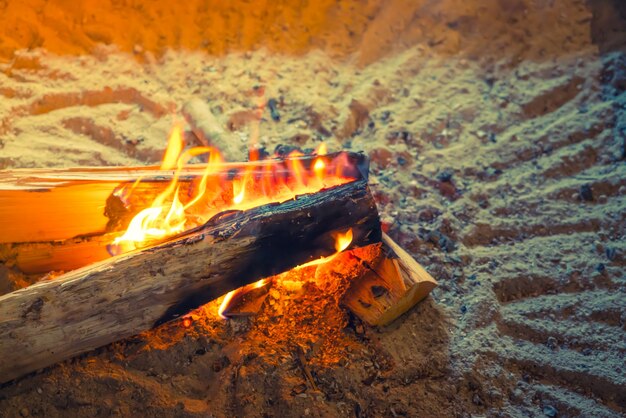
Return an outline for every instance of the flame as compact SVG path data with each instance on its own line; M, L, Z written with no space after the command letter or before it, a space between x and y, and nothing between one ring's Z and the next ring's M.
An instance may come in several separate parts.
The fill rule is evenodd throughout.
M184 150L183 125L175 124L169 136L168 143L161 166L163 170L175 170L171 180L160 194L147 207L131 209L138 211L130 221L126 230L114 239L108 248L110 254L115 255L157 244L175 235L205 223L218 213L229 210L245 210L273 202L282 202L294 198L298 195L316 192L322 189L350 182L355 179L343 174L350 165L345 153L332 157L327 155L326 145L322 142L314 152L315 158L306 165L299 150L291 152L286 159L259 160L259 152L256 145L258 134L258 124L253 124L249 156L250 162L238 170L230 173L221 168L224 161L219 151L212 147L196 147ZM190 186L189 177L181 183L182 172L191 167L203 167L198 165L190 166L189 161L202 155L207 161L201 174L193 178ZM129 209L134 194L138 192L138 179L134 184L121 186L114 192ZM257 111L260 120L264 104L260 102Z
M182 126L177 123L173 128L168 141L168 145L165 152L161 166L161 169L171 169L175 167L179 156L182 150L184 145L182 131Z
M252 290L260 288L269 284L269 280L264 278L258 281L248 285L239 288L234 290L227 293L223 300L218 309L218 315L224 319L229 319L224 313L227 309L235 296L244 294Z
M178 198L178 188L166 215L163 216L166 206L162 205L148 208L143 210L133 218L125 234L115 239L112 245L120 245L126 241L147 243L157 241L169 234L174 234L184 230L185 221L184 210L183 206Z
M327 257L322 257L302 265L296 266L294 270L312 266L318 266L330 262L340 253L349 247L353 239L353 232L351 228L342 233L334 233L333 237L335 241L335 253ZM224 314L233 302L234 298L238 296L240 297L255 289L265 286L270 282L268 279L262 279L254 283L241 287L226 294L218 310L218 315L224 319L228 319L228 316Z
M351 227L344 233L334 233L333 236L335 240L335 248L336 252L329 256L320 258L295 267L295 269L299 269L316 265L319 265L327 263L331 261L340 253L349 247L353 239L353 232Z
M214 172L217 164L222 162L222 158L218 151L211 147L194 147L177 156L177 169L172 180L164 191L155 198L150 207L142 210L134 216L124 234L115 238L112 244L108 246L109 253L118 254L159 242L168 237L184 231L187 223L187 210L191 208L203 198L206 192L209 175ZM190 201L183 205L180 199L180 188L178 181L181 171L190 159L203 154L209 154L209 159L200 181L197 192ZM178 139L182 132L175 126L168 142L168 147L162 167L166 163L165 159L174 151L180 152ZM138 182L136 182L127 194L131 194Z
M337 252L338 253L339 253L345 250L351 243L353 239L353 232L351 228L349 230L342 234L343 233L337 233L335 237L335 248Z
M243 165L243 169L223 170L224 161L219 151L211 147L196 147L184 150L183 129L182 124L175 124L170 134L161 166L161 170L174 170L172 179L148 206L140 209L133 206L133 196L139 191L140 178L132 184L121 185L113 192L129 210L139 210L130 221L126 230L114 239L108 248L112 256L162 242L172 236L205 223L218 213L230 210L245 210L272 202L282 202L303 194L316 192L326 187L333 187L353 181L353 177L344 174L351 166L346 153L328 156L326 145L322 142L314 152L315 157L310 164L305 164L302 152L292 151L286 159L275 158L259 162L259 152L256 145L259 129L259 123L252 126L249 157L250 164ZM332 255L307 263L296 268L327 263L348 247L353 239L352 228L342 233L333 234L336 252ZM235 297L269 284L269 280L264 279L230 292L224 298L218 311L219 316L225 318L224 313ZM207 161L201 175L181 183L182 172L191 167L189 163L192 159L204 155ZM259 122L263 111L264 101L260 97L256 115ZM182 322L183 327L188 328L193 320L187 317Z
M223 319L228 319L228 317L224 315L224 313L226 309L235 295L241 288L234 290L227 293L224 298L218 309L218 315Z

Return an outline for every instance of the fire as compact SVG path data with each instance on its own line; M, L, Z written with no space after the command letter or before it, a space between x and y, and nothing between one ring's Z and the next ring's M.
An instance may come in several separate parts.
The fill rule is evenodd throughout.
M333 260L337 255L349 247L353 239L353 233L351 228L343 233L335 233L333 236L335 240L335 248L336 252L329 256L320 258L301 265L294 267L297 269L301 269L301 268L324 264L329 262Z
M282 202L303 194L316 192L322 189L347 183L355 179L345 174L351 166L345 153L328 156L325 143L321 143L313 153L314 159L305 161L303 153L292 150L287 159L273 158L261 162L255 143L258 136L258 125L253 133L252 147L249 156L250 162L229 170L224 169L224 161L219 151L211 147L196 147L184 150L183 125L177 123L171 132L161 166L161 170L174 170L172 178L165 188L154 198L149 206L142 209L131 219L126 230L114 239L108 247L110 253L114 255L156 244L184 231L205 223L218 213L229 210L245 210L272 202ZM250 292L268 285L270 281L264 279L230 292L224 298L218 311L219 315L224 318L231 303ZM296 268L327 263L348 247L353 239L352 229L333 235L336 251L333 255L309 262ZM132 186L122 185L114 193L128 208L131 195L138 190L139 179ZM202 175L181 181L183 174L203 166ZM204 165L190 165L190 160L203 156L207 160ZM181 324L187 329L193 323L187 316ZM263 105L258 106L259 120Z
M351 243L353 239L353 233L351 227L346 233L342 234L337 234L336 237L336 243L335 248L337 252L338 253L339 253L345 250Z
M176 123L171 133L168 141L168 145L160 168L166 170L175 168L177 163L178 158L184 147L184 144L182 132L182 126Z
M336 233L332 235L335 241L335 250L336 252L329 256L318 259L295 267L294 269L300 269L306 267L323 265L331 261L340 253L349 247L353 239L353 233L351 228L342 233ZM224 319L228 319L228 316L224 314L228 309L236 297L243 297L249 292L267 285L271 282L267 279L263 279L254 283L241 287L226 294L218 310L218 315Z
M218 309L218 315L225 320L229 318L223 313L226 311L234 297L238 295L244 295L249 292L255 289L258 289L267 285L271 282L267 279L262 279L258 281L248 285L242 287L227 293L223 300Z
M264 161L259 160L259 152L254 146L250 152L250 163L244 164L239 170L231 171L223 169L224 161L218 149L210 147L196 147L184 150L183 125L176 124L171 133L161 166L163 170L174 170L172 179L162 192L149 205L138 212L129 223L127 229L113 240L108 249L111 254L115 255L157 244L175 235L205 223L218 213L229 210L245 210L273 202L282 202L294 198L298 195L317 192L322 189L347 183L355 179L344 174L350 163L344 153L328 157L326 146L322 143L314 152L315 157L310 164L301 159L304 155L297 151L291 152L286 160L275 157ZM126 184L114 192L125 204L136 190L139 180L130 187ZM203 167L202 174L194 177L190 183L188 177L184 183L180 178L187 169ZM191 159L203 157L208 161L203 165L190 165Z
M140 248L159 242L168 237L184 231L188 222L187 211L198 203L206 193L208 177L215 169L216 165L222 162L221 156L216 149L209 147L198 147L192 148L182 153L182 142L181 128L177 125L173 130L169 140L168 145L161 168L170 167L172 163L174 153L179 153L176 157L176 169L173 179L165 190L155 198L150 207L142 210L132 219L126 231L120 236L115 238L108 250L113 254L119 254L136 248ZM178 182L181 170L185 167L189 160L203 154L209 154L209 160L199 183L197 192L185 205L181 202L180 186ZM137 183L136 182L128 193L132 192Z

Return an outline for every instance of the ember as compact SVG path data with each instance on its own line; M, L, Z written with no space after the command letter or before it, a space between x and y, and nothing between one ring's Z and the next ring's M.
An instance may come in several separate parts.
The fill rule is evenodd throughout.
M271 282L266 279L263 279L258 282L245 286L230 292L224 297L223 301L218 310L218 315L226 320L231 314L225 314L231 311L231 304L235 302L258 289L265 287ZM301 265L296 266L293 270L299 270L307 267L318 266L328 263L334 259L352 243L353 235L352 229L350 228L344 233L333 233L332 235L335 240L335 253L329 256L320 258Z
M182 323L182 324L184 328L188 328L192 325L193 321L192 321L191 317L184 317Z

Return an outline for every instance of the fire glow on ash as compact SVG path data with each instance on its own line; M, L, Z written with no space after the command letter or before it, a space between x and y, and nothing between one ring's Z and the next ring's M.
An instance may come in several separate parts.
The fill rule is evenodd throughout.
M306 353L311 353L310 365L314 367L328 367L343 363L358 346L359 337L351 333L350 316L341 303L342 297L355 278L364 275L368 264L374 264L382 252L380 245L370 245L341 252L330 262L313 266L303 266L265 279L262 284L254 283L245 286L246 291L263 286L267 287L267 297L253 317L235 317L230 323L222 320L218 313L220 304L224 305L226 297L212 301L190 313L179 321L173 321L143 334L147 343L146 349L157 349L162 350L179 343L184 339L208 337L218 341L226 335L238 335L242 338L237 338L238 355L245 356L249 354L261 357L270 364L280 364L286 356L291 356L295 346L301 346ZM235 298L245 297L239 293Z
M351 228L344 233L334 233L333 237L335 240L335 253L329 256L320 258L295 267L292 271L303 269L310 267L316 266L315 270L317 274L317 267L326 264L333 260L342 252L349 247L353 239L353 233ZM241 287L230 292L225 296L218 310L218 315L224 319L228 319L228 315L225 314L229 309L232 303L239 297L245 297L245 295L254 291L257 289L271 285L272 281L268 279L262 279L254 283Z

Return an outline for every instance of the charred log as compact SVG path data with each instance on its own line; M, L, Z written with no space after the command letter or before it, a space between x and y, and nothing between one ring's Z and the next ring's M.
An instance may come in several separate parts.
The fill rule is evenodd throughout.
M174 174L174 170L161 170L155 167L121 167L113 168L89 167L66 169L22 169L0 172L0 262L16 266L21 271L28 274L41 274L50 271L69 271L109 257L105 246L115 238L114 233L125 229L134 215L147 207L167 187ZM314 156L305 156L297 158L278 160L273 159L244 163L224 163L215 165L210 180L225 190L232 190L228 183L246 169L259 176L266 175L268 165L273 175L287 178L290 174L288 168L289 160L298 159L306 169L310 169ZM340 156L345 159L343 175L351 178L365 179L367 174L367 159L361 154L337 153L326 156L330 161ZM181 194L190 194L205 171L206 165L196 164L183 168L178 179Z

